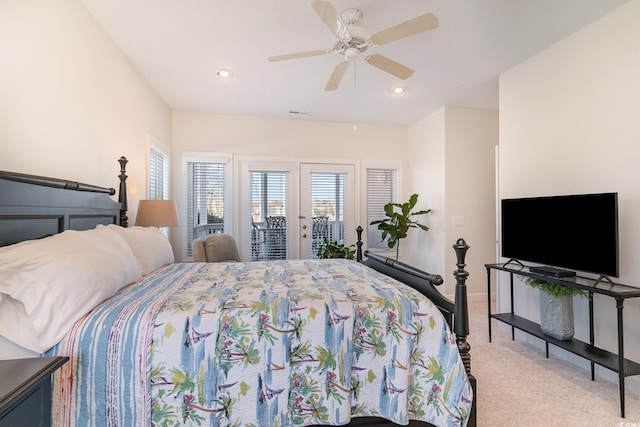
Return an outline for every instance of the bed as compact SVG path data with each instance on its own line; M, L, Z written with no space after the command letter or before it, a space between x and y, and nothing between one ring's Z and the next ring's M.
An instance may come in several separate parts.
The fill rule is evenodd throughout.
M120 161L120 189L117 202L112 199L116 190L64 180L0 171L0 326L0 346L14 345L37 354L70 356L70 360L54 375L53 408L54 425L174 426L181 425L239 426L379 425L387 423L446 426L475 425L475 378L471 375L464 260L468 245L460 238L454 246L457 256L455 303L442 296L436 288L442 278L363 250L358 229L357 260L295 260L228 263L175 263L169 242L154 228L128 227L125 158Z

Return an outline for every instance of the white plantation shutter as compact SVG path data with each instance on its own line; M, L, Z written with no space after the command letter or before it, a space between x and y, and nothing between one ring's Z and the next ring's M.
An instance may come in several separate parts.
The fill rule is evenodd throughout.
M169 199L169 155L155 145L149 144L148 161L148 192L147 196L149 200L154 200L158 199L165 200ZM169 227L161 227L160 230L169 239Z
M398 188L397 169L367 168L367 249L389 249L386 242L381 241L382 232L378 230L376 225L373 226L369 225L371 221L385 219L384 205L390 202L397 202L398 196Z
M157 199L162 199L164 200L169 198L169 156L155 147L151 146L149 149L149 165L148 188L148 199L152 200Z

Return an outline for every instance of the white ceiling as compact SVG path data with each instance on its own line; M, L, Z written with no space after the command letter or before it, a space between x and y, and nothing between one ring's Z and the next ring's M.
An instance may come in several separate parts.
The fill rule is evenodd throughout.
M82 0L86 7L171 109L175 110L408 126L444 106L498 109L498 75L630 0L332 0L336 9L359 8L363 15L360 25L373 33L425 13L434 13L439 19L439 27L427 32L370 49L414 69L416 73L404 82L358 59L351 65L337 91L325 92L324 87L340 58L334 54L277 62L266 61L268 56L320 49L330 49L334 41L332 34L312 8L310 0ZM219 80L215 72L221 67L233 71L233 79ZM391 88L399 84L406 86L408 91L402 96L392 95Z

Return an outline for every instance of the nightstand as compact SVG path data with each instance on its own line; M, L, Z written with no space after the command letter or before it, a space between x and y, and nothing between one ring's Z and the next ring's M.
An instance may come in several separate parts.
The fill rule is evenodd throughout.
M29 427L34 426L51 426L51 374L61 366L68 361L68 357L46 357L44 358L33 358L6 360L0 360L0 427L19 426Z

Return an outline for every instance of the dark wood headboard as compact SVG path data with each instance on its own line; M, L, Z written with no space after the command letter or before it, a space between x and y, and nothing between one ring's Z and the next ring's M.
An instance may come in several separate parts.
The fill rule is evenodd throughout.
M94 228L99 224L112 224L127 225L126 180L125 167L127 162L126 158L122 157L118 160L121 166L119 202L113 201L112 196L116 194L115 189L100 187L62 179L0 171L0 247L23 241L40 238L59 233L65 230L85 230Z

